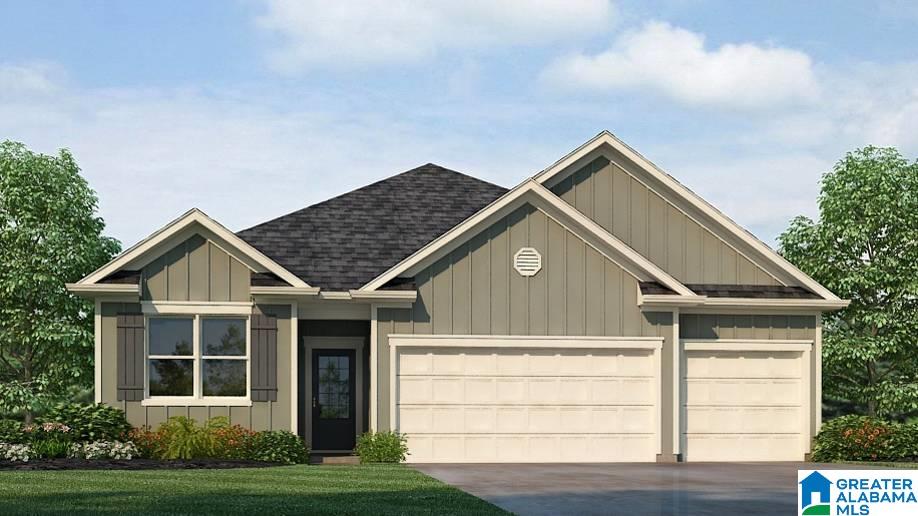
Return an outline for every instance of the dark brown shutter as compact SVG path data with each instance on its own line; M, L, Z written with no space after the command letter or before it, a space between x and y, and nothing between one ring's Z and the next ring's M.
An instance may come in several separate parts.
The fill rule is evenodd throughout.
M144 316L140 314L117 314L117 401L142 401L144 393Z
M273 316L253 314L251 321L251 397L252 401L277 401L277 319Z

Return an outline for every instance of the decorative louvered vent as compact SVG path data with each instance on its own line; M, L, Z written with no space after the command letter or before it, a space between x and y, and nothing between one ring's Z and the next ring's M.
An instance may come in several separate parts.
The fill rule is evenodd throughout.
M529 247L523 247L515 253L513 262L515 270L522 276L529 277L536 275L542 269L542 258L540 254L536 249Z

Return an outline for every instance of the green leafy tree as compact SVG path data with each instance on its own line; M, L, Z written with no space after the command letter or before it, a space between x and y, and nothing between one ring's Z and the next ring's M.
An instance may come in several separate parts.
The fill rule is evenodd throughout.
M820 213L818 222L799 216L779 238L781 254L838 295L852 301L846 309L826 314L823 353L823 388L827 404L870 415L904 417L918 410L918 162L910 162L892 148L867 147L847 154L822 180L818 204Z
M105 224L96 214L98 201L94 192L80 175L78 167L71 154L65 150L54 156L33 153L20 143L0 142L0 411L23 412L29 421L35 409L62 398L74 387L88 387L92 384L93 305L67 292L64 283L76 281L108 261L120 248L118 241L101 235Z

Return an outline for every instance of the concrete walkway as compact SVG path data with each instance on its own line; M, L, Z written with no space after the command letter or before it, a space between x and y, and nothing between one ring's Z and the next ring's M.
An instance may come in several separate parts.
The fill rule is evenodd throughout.
M797 469L857 469L853 466L801 463L681 463L674 464L414 464L415 469L522 516L570 514L585 515L652 515L795 514L797 506Z

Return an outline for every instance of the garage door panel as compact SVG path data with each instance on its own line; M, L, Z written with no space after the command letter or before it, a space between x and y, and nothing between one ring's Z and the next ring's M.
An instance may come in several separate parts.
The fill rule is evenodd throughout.
M799 435L794 434L786 435L761 434L757 435L707 435L695 436L687 442L686 453L694 461L721 461L725 460L740 461L799 461L802 457L799 441Z
M754 408L750 407L742 408L716 407L691 407L686 410L686 432L691 433L798 433L800 429L800 419L803 412L797 407L764 407Z
M683 379L683 455L689 461L784 460L802 460L805 445L803 433L807 418L805 412L805 386L803 353L799 351L705 351L690 350L685 353L685 365Z
M747 380L735 379L729 380L687 379L686 384L686 403L691 404L736 405L778 405L797 404L801 403L802 385L800 380Z
M646 462L655 457L656 449L652 439L645 436L613 435L541 435L527 434L515 436L473 436L457 434L434 437L408 436L409 455L408 460L412 462L455 462L459 456L463 462Z
M400 430L408 435L411 462L508 462L654 461L659 444L656 429L658 423L657 390L653 350L596 349L440 348L411 348L398 352L397 419Z
M687 369L692 371L695 378L800 378L802 373L802 366L799 352L787 352L715 351L692 351L686 357Z

